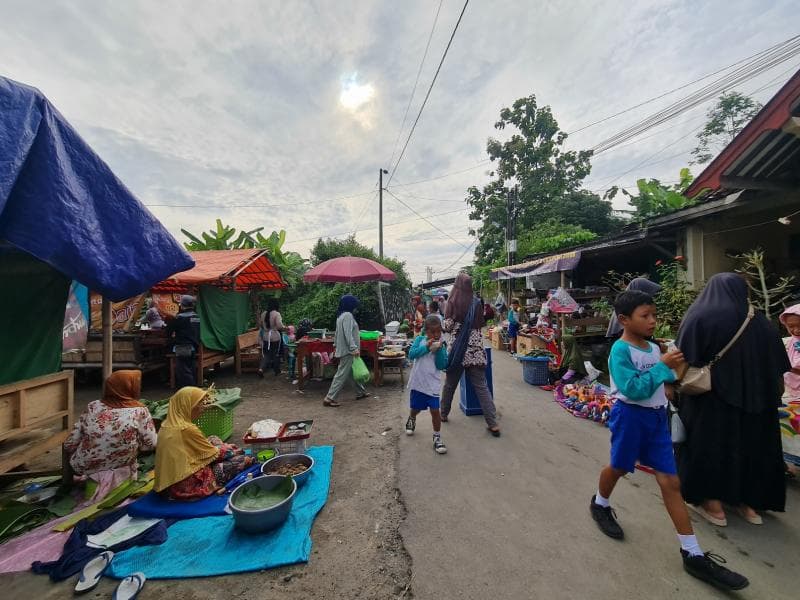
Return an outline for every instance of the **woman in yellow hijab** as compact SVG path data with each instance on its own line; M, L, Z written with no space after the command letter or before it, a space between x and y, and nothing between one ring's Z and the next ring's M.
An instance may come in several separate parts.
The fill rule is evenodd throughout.
M193 422L203 412L208 393L198 387L183 387L170 400L167 418L159 430L156 450L155 491L166 493L174 499L195 499L209 496L229 481L237 474L254 463L254 459L245 455L235 445L223 443L216 435L206 438Z

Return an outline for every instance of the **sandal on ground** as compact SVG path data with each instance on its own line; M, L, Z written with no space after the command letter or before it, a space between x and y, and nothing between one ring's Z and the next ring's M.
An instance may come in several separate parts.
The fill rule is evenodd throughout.
M755 525L763 525L763 521L762 517L753 510L752 513L748 513L748 511L742 507L737 507L737 511L740 516L749 523Z
M130 575L121 580L112 597L112 600L134 600L138 595L144 586L146 579L144 573L138 572Z
M499 437L501 436L501 432L499 428L487 428L491 435L495 437Z
M83 568L75 587L75 594L84 594L94 589L97 585L107 569L114 557L114 552L109 551L105 551L100 554L89 561Z
M323 400L323 405L327 407L339 407L342 405L338 402L327 398Z
M687 503L688 508L695 512L707 521L712 524L721 527L727 526L727 518L723 516L722 518L716 517L706 511L702 505L695 505Z
M357 395L355 400L359 400L371 397L371 394L365 392L365 393Z

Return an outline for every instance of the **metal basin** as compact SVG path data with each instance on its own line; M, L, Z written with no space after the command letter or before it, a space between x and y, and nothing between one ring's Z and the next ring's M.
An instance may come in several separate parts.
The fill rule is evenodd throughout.
M228 499L228 505L234 519L235 528L251 533L262 533L279 527L289 516L297 490L297 482L293 482L293 490L287 498L278 504L264 509L243 509L235 507L236 496L249 486L256 485L265 490L270 490L283 482L284 476L261 476L248 481L236 488Z
M307 467L306 471L297 475L292 476L298 487L302 486L308 478L314 466L314 459L309 455L297 453L279 455L263 463L261 470L262 474L267 475L269 471L274 469L283 465L300 463Z

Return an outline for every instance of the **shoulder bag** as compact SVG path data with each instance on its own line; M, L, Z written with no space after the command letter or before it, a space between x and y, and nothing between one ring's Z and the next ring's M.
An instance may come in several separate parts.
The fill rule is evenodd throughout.
M711 368L721 359L740 337L753 318L755 313L753 306L750 304L747 316L737 332L727 345L706 365L701 367L688 367L686 372L680 380L678 390L681 394L691 396L704 394L712 390Z
M475 317L475 312L481 301L474 299L460 328L459 332L452 345L452 349L448 356L448 362L445 371L447 372L458 371L462 366L468 344L473 322Z

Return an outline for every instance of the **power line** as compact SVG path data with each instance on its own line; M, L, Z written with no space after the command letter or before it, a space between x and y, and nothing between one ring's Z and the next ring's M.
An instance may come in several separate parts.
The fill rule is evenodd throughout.
M639 103L596 121L580 127L567 134L572 135L622 115L679 91L730 69L745 62L749 61L776 49L799 38L800 36L795 36L786 40L750 56L749 56L711 73L705 75L688 83L682 85L643 101Z
M768 53L724 76L657 112L602 141L592 149L595 155L631 139L714 97L718 94L747 81L800 53L800 36L796 36L776 50Z
M446 272L452 269L466 254L477 242L477 238L475 238L469 246L465 248L465 249L459 257L449 265L443 269L435 270L434 269L433 273L441 273Z
M411 186L441 179L455 175L464 173L481 167L492 160L489 158L481 160L478 164L464 169L447 173L429 178L406 183L402 183L392 186L394 188Z
M366 203L359 216L356 222L353 232L356 232L369 208L372 206L375 200L378 196L379 192L375 192L372 198Z
M444 0L440 0L438 5L433 23L419 67L405 111L392 151L390 159L386 164L391 165L394 159L395 153L406 122L407 118L424 65L431 43L432 39L438 20L443 1Z
M426 217L422 216L418 211L390 191L386 190L388 194L394 198L404 206L423 220L427 223L432 227L456 243L463 248L464 246L462 243L436 225ZM470 210L468 209L461 209L464 210ZM459 210L454 212L460 212Z
M387 187L390 183L403 157L412 137L420 118L429 98L440 71L462 19L470 0L466 0L459 16L435 73L418 113L410 130L407 139L386 183Z
M336 202L361 197L375 193L374 190L335 198L327 200L322 200L318 198L314 200L302 201L295 201L290 203L280 204L144 204L144 206L151 207L191 208L221 208L225 209L232 208L283 208L309 204L318 204L322 202Z

